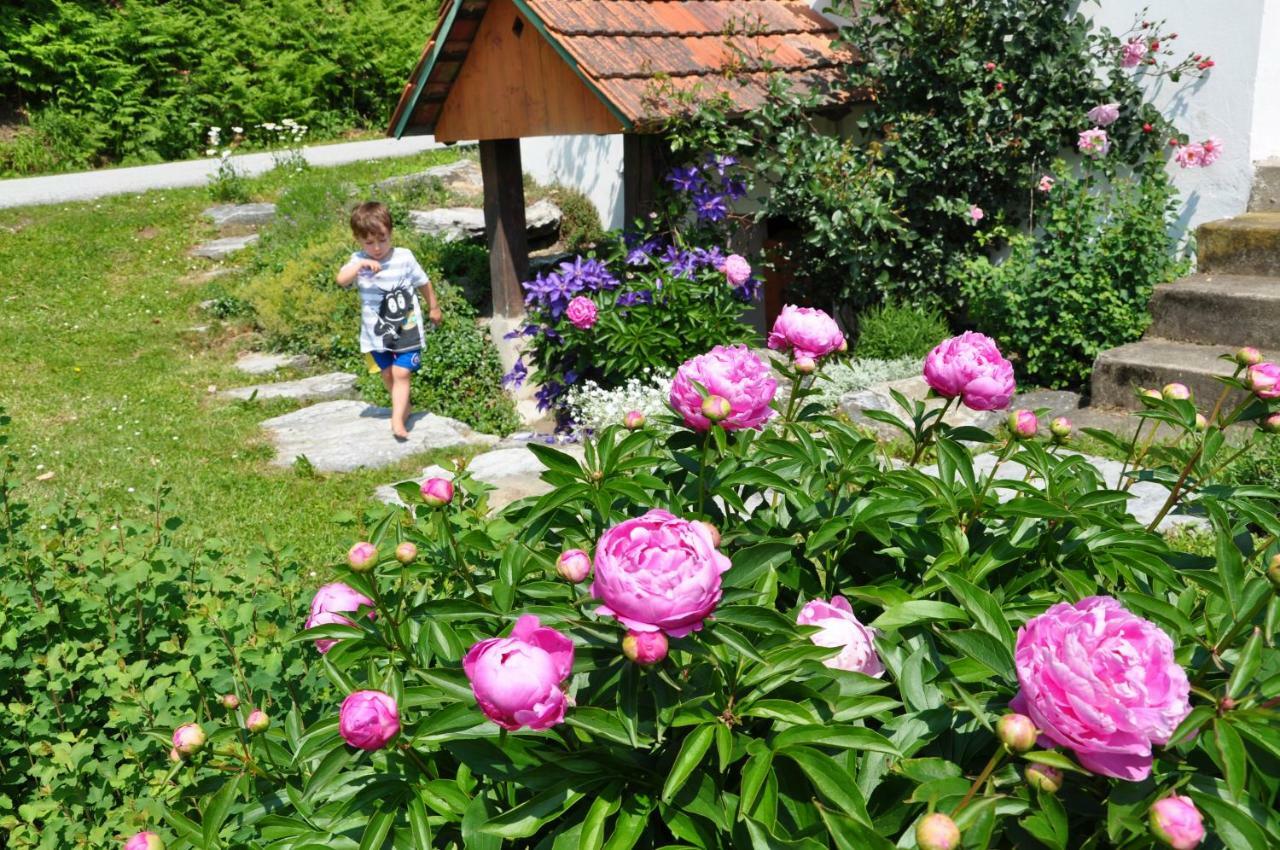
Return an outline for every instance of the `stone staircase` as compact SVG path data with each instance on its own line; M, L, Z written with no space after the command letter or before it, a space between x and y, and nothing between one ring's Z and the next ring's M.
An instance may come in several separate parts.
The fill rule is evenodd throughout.
M1222 389L1213 376L1230 374L1233 366L1217 358L1246 344L1259 348L1268 360L1280 355L1280 160L1258 164L1248 212L1234 218L1206 223L1197 229L1198 273L1155 288L1151 302L1153 321L1142 340L1100 353L1095 362L1091 388L1091 405L1138 410L1134 387L1158 388L1176 380L1190 387L1202 408L1209 408Z

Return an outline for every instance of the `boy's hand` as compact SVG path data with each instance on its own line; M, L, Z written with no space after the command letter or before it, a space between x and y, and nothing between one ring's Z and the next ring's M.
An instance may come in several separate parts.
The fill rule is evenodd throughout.
M366 258L357 261L356 266L357 271L362 271L366 269L374 273L377 273L381 271L381 264L375 260Z
M428 315L429 319L433 324L438 325L442 322L442 313L439 307L430 307Z

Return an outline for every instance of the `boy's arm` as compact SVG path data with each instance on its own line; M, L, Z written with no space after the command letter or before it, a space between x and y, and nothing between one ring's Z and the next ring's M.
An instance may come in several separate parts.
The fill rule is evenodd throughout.
M439 324L442 318L442 315L434 289L429 278L419 288L419 292L425 296L428 306L428 317L431 322Z
M347 288L354 282L362 269L367 268L376 273L380 270L381 266L378 262L370 259L355 258L340 268L336 275L336 282L340 287Z

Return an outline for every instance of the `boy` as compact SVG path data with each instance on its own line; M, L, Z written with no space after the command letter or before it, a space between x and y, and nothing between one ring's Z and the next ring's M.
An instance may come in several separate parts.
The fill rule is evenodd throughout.
M361 299L361 351L370 354L381 372L382 379L392 399L391 430L397 440L407 440L406 422L408 417L411 376L420 368L423 327L418 294L424 294L429 308L428 316L433 325L438 325L442 317L431 282L410 250L392 246L392 223L388 209L382 203L366 202L354 208L350 220L352 233L361 247L337 273L336 282L345 289L356 283Z

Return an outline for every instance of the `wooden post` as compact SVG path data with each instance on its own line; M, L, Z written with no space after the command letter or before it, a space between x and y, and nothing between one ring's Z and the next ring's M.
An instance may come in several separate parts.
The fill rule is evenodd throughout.
M479 144L484 192L484 209L487 243L490 254L490 267L494 316L521 316L524 312L522 283L528 276L528 254L521 154L518 139L481 140Z
M643 217L655 208L657 186L660 178L659 169L660 144L658 138L652 135L628 133L624 135L624 228L630 228L637 218Z

